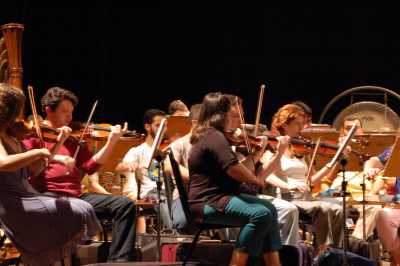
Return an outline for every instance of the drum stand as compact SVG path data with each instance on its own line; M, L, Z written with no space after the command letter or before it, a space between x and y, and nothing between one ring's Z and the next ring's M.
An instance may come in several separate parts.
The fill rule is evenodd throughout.
M365 174L363 174L363 176L362 183L360 185L362 189L362 212L363 218L362 216L363 230L363 240L366 240L367 236L366 235L366 204L365 195L366 189L365 178Z
M348 250L348 236L347 227L346 220L347 222L346 205L346 197L351 194L347 191L347 182L345 176L345 168L348 162L346 158L341 158L339 161L341 168L342 176L343 174L342 187L341 195L342 197L343 219L342 223L344 232L343 247L344 256L343 258L342 265L344 266L348 266L347 252Z
M161 262L161 203L165 202L165 200L161 199L161 193L163 181L163 177L162 176L164 173L164 160L166 156L166 155L161 152L157 151L157 153L154 158L158 163L157 165L158 173L158 178L156 182L157 186L157 199L156 204L158 208L157 215L157 260Z

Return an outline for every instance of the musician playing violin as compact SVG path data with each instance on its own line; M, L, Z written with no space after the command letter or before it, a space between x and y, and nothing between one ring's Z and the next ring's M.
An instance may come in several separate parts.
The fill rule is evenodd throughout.
M277 250L281 247L276 211L271 203L240 191L240 185L244 182L262 187L265 181L258 178L239 162L224 134L225 129L229 126L231 105L229 100L225 95L218 93L209 93L204 97L198 123L194 129L190 141L192 145L189 154L188 162L190 175L189 192L189 207L196 222L203 221L207 223L213 223L240 226L242 229L237 239L236 246L232 254L231 265L245 266L250 255L257 256L263 255L265 265L280 265L279 258ZM279 156L268 168L263 170L266 174L273 171L279 160ZM288 145L282 144L278 154L282 154Z
M336 164L329 173L321 179L320 188L319 186L318 192L323 192L330 188L335 187L340 187L343 177L344 176L339 174L339 166L340 165ZM360 120L355 118L347 117L343 122L340 132L339 143L341 143L344 139L353 125L356 124L356 130L354 136L363 134L362 124ZM353 149L349 146L345 150L345 156L348 156L349 152ZM350 173L344 174L347 176L357 174L353 172L354 173Z
M400 209L396 208L384 208L382 209L374 208L371 217L373 214L373 222L367 223L367 229L371 228L370 224L375 225L380 239L384 248L389 252L392 258L392 262L391 265L400 266L400 238L399 234L400 222ZM386 182L387 181L377 175L382 172L393 151L393 145L388 147L379 155L371 157L364 165L364 176L375 181L370 192L371 195L377 195L384 187ZM396 177L388 187L389 187L386 191L387 194L395 194L395 200L398 201L398 197L400 193L400 177ZM373 225L371 229L374 229Z
M296 206L288 201L264 194L259 194L258 197L268 201L273 204L277 211L279 228L282 242L285 245L292 245L294 246L298 244L298 230L299 232L298 210ZM241 120L241 112L243 115L243 109L242 100L236 96L228 94L227 96L231 102L230 113L231 120L229 127L233 129L241 128L242 121ZM254 164L259 168L257 172L261 172L261 168L267 168L269 164L269 160L264 160L263 163L257 163L265 152L265 148L257 150L251 155L245 157L237 152L236 153L238 157L244 165L253 171L256 171ZM287 142L288 138L281 141ZM246 183L241 186L246 188Z
M316 255L320 254L330 245L340 246L343 236L341 221L343 216L342 208L338 205L321 201L307 201L303 199L305 194L309 194L306 175L308 171L309 166L303 156L296 156L295 149L289 148L282 157L280 161L280 169L268 176L264 176L268 184L275 190L269 192L276 196L276 188L280 189L281 198L290 201L298 207L300 212L313 218L313 224L316 228L316 242L318 246L318 251ZM280 108L273 117L271 129L281 135L287 135L293 138L298 137L304 126L304 112L299 106L292 104L287 104ZM316 182L331 171L332 165L326 165L317 172L311 175L311 181ZM273 154L268 150L260 161L268 160Z
M312 111L311 107L304 102L299 100L295 100L297 101L293 101L292 104L299 106L303 111L304 112L304 116L303 121L304 119L303 128L305 129L311 127L312 123Z
M113 217L114 224L112 242L108 259L110 261L133 261L133 257L135 233L135 209L134 202L126 197L120 196L104 195L93 193L82 193L81 186L81 180L85 173L91 174L97 171L107 159L116 143L127 129L126 123L123 129L119 124L112 128L107 142L103 148L93 155L87 146L83 143L79 148L77 142L66 141L59 150L54 159L38 176L30 175L30 182L39 192L48 192L70 197L79 198L91 204L94 208L97 214L105 214ZM78 98L70 91L57 87L53 87L48 90L41 100L41 107L45 114L44 124L53 128L57 128L70 125L73 118L73 112L78 102ZM40 140L36 137L32 137L23 141L28 150L40 147ZM51 147L55 144L45 140L43 145L47 148ZM74 153L77 149L79 149L75 159Z
M0 210L1 227L21 253L24 265L50 265L68 255L72 251L75 244L80 242L85 232L88 236L92 236L102 229L96 217L94 210L90 204L79 199L54 195L42 194L33 189L27 180L27 167L38 164L45 159L51 162L53 157L62 146L71 130L66 127L60 128L57 141L54 145L26 151L14 133L14 125L22 106L24 106L25 97L22 90L5 83L0 83Z
M146 132L146 136L145 140L141 145L131 148L125 155L121 163L116 166L115 171L116 173L125 175L127 179L126 184L132 187L125 189L131 191L128 195L128 197L137 197L143 199L157 199L157 181L159 177L158 174L158 162L153 159L151 165L148 170L146 164L149 160L149 157L152 156L152 146L161 123L162 119L166 118L166 113L158 109L148 109L143 116L143 126ZM160 204L160 213L162 222L167 229L172 229L173 227L171 216L169 214L168 206L166 200ZM170 174L171 168L168 159L166 159L165 170L166 174ZM140 184L140 189L139 194L137 196L136 187L131 185L136 184L136 179ZM145 223L141 222L140 225L140 232L146 233ZM161 193L164 200L166 198L164 185Z

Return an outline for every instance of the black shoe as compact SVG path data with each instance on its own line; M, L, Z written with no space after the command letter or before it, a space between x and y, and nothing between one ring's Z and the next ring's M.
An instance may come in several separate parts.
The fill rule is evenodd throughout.
M108 260L107 262L119 263L132 262L132 260L126 259L115 259L113 260Z
M317 256L313 258L312 262L312 266L316 266L320 265L320 263L326 256L327 251L328 253L328 249L326 249L326 250L322 252L322 253Z

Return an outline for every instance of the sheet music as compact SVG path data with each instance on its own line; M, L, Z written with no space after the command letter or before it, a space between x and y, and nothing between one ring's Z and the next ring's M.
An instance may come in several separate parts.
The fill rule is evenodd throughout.
M165 118L164 117L161 121L161 122L154 140L153 143L151 150L151 155L145 165L145 168L148 169L150 168L152 161L154 158L156 152L159 147L160 144L164 134L165 130L166 123L167 119Z

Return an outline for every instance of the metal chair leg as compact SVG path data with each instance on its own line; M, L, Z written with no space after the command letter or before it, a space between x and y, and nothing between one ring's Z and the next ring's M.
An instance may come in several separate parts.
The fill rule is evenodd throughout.
M186 264L195 248L197 244L197 242L199 238L200 234L203 230L201 227L196 233L191 244L187 253L184 259L182 266L186 266Z

